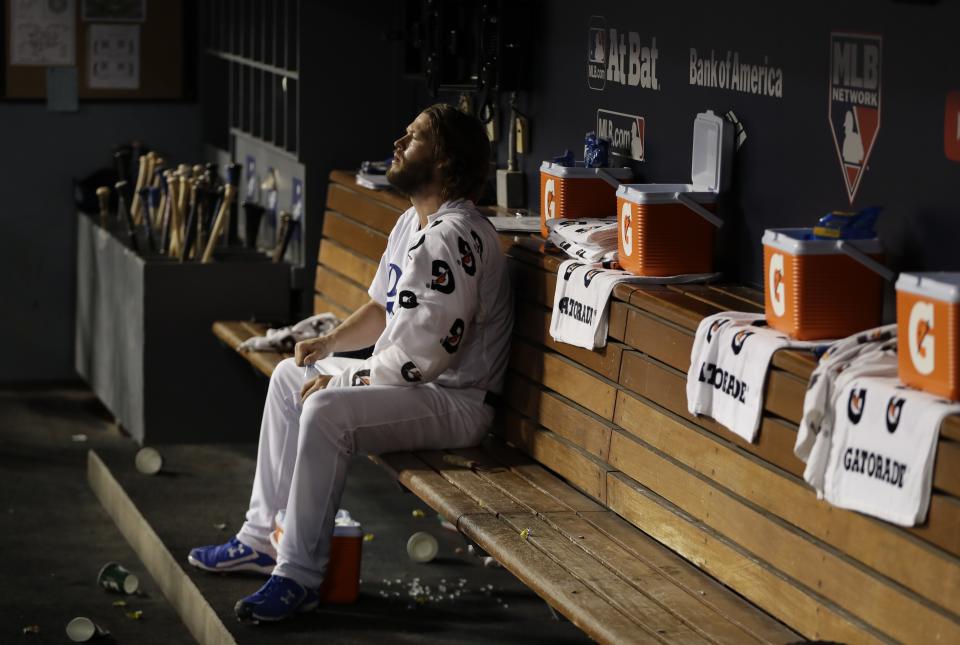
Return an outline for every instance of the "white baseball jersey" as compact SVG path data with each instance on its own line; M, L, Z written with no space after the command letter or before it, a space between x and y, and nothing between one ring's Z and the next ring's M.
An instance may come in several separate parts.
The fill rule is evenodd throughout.
M370 358L346 370L329 382L328 387L375 385L395 385L408 386L430 382L453 388L476 388L499 393L508 359L513 320L513 300L506 263L494 228L469 200L458 200L445 202L437 212L428 217L426 227L421 231L418 214L412 207L402 214L392 231L369 292L370 297L385 308L387 322Z

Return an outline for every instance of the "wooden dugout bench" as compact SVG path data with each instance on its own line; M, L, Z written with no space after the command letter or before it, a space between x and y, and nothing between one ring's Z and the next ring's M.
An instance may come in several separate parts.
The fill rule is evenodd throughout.
M960 419L950 417L941 429L929 518L923 526L905 529L821 502L802 480L803 465L792 453L806 384L815 362L808 353L778 351L766 388L765 412L757 444L749 444L710 420L686 412L685 379L695 327L704 316L724 310L761 311L762 293L739 286L653 287L618 286L611 301L609 343L603 350L589 351L552 341L548 330L557 269L563 258L545 253L537 240L502 236L503 250L509 256L517 302L511 364L492 436L478 449L453 452L473 463L466 468L435 452L388 454L377 459L403 483L593 638L603 642L789 642L802 637L847 642L957 643L960 637ZM352 173L331 173L316 283L315 309L344 317L363 303L391 227L408 203L398 195L356 187ZM231 347L266 328L262 324L218 321L213 332ZM284 354L256 353L243 355L260 371L269 375Z

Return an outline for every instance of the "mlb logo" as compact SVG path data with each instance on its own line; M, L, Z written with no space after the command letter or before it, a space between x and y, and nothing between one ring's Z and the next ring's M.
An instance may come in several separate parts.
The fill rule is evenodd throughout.
M878 35L847 33L831 33L829 102L828 117L850 203L852 204L862 180L880 128L882 76L882 38Z
M588 56L588 61L592 63L598 63L606 65L606 54L607 50L606 43L606 30L602 28L594 27L589 29Z
M587 66L588 86L595 90L602 90L605 86L607 75L608 41L606 22L603 16L592 16L589 21L587 37Z

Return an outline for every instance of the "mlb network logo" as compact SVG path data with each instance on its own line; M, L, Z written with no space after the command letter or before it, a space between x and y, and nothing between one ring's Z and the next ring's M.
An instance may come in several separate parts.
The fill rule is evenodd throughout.
M878 35L833 32L830 41L830 75L828 116L850 203L852 204L861 182L880 127L882 37Z

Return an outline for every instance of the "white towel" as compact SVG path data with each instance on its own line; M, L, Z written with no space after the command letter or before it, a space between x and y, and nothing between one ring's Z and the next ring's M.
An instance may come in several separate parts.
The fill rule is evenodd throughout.
M580 244L607 246L612 245L616 248L618 231L618 218L612 216L611 218L549 219L546 222L548 229L567 241Z
M893 376L897 375L896 340L896 325L892 324L858 333L834 343L822 356L810 378L804 400L803 413L794 448L795 455L807 464L803 478L820 492L823 486L823 476L830 444L828 440L816 443L821 431L833 427L834 402L840 391L852 380L861 376Z
M624 282L646 284L660 284L705 282L716 278L718 274L695 274L665 277L652 277L636 276L626 271L604 268L598 263L584 263L568 259L560 265L557 277L550 331L554 340L589 349L595 349L606 345L608 330L608 305L610 294L617 283Z
M704 318L696 331L686 385L687 405L690 414L709 416L747 441L754 442L762 415L764 385L774 351L786 348L810 348L820 343L793 340L783 333L767 328L764 315L739 312L724 312Z
M307 318L291 326L274 329L268 329L265 335L252 337L240 343L236 349L241 352L250 351L275 351L288 353L293 351L297 342L322 335L336 327L340 321L331 313L322 313Z
M902 526L911 526L924 521L929 505L934 461L940 424L947 415L960 412L960 403L951 403L930 394L906 388L894 377L867 377L855 378L838 392L833 428L829 433L830 448L824 474L823 497L833 505L865 513ZM828 440L827 433L821 430L817 442Z
M548 236L549 241L567 253L571 258L590 263L617 260L618 256L616 241L610 246L606 246L583 243L568 240L559 235L556 231L551 231Z

